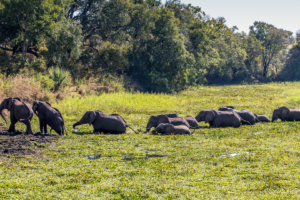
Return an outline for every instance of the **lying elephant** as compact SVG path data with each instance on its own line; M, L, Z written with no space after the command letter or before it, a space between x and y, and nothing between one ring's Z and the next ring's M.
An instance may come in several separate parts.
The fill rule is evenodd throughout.
M190 116L182 117L189 123L190 127L194 127L192 128L197 129L201 127L198 123L196 119L192 116L188 115ZM165 114L170 118L175 118L172 116L170 115L172 114ZM177 115L176 117L180 117L176 114Z
M32 108L35 114L38 116L40 124L40 130L41 134L47 134L47 125L50 126L51 130L50 129L50 133L52 129L57 133L60 135L64 135L65 129L64 120L59 110L53 107L47 102L39 101L35 101Z
M300 109L295 108L291 109L288 108L284 106L280 107L277 106L275 110L274 108L272 119L272 123L275 119L276 121L278 118L282 120L280 121L300 121Z
M205 111L201 111L196 117L196 120L199 121L205 121L205 123L209 123L211 125L209 126L218 127L229 127L227 126L236 127L240 127L240 125L242 122L250 125L250 122L248 122L242 119L236 112L232 111L227 111L207 110L203 110Z
M30 106L21 101L20 98L16 97L13 98L11 97L4 99L0 105L0 113L2 117L5 121L7 124L7 122L3 114L3 109L8 109L9 112L10 110L10 116L11 124L8 130L8 132L15 132L15 124L19 121L23 123L27 126L26 133L33 134L31 126L31 120L33 116L33 112Z
M254 113L254 114L260 122L271 122L271 120L265 115L258 115Z
M217 110L222 111L233 111L240 115L240 117L244 120L248 122L250 122L251 125L253 125L257 122L260 122L258 118L255 115L255 114L250 111L246 109L240 110L236 110L232 108L234 107L230 106L225 106L227 107L221 107ZM243 121L242 124L245 124ZM246 124L248 124L247 122Z
M121 116L117 114L107 115L100 111L87 111L84 115L77 123L73 124L73 128L76 129L76 126L89 123L87 124L91 125L92 124L94 128L94 133L99 132L115 134L119 134L126 133L126 127L128 127L133 130L136 134L138 134L138 132L137 132L130 127L127 123Z
M172 124L168 123L162 123L158 125L155 129L155 130L157 133L166 134L190 134L192 133L187 126L183 125L180 125L176 126Z
M193 128L195 127L191 127L187 121L187 120L182 117L169 117L166 115L162 114L160 115L152 115L149 120L147 124L146 131L147 132L149 132L152 127L154 127L156 128L159 124L164 123L169 123L175 125L184 125L188 127L189 128Z

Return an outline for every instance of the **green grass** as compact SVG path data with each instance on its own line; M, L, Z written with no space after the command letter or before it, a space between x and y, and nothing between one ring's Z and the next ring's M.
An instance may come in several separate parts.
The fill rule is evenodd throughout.
M158 94L126 93L106 94L78 99L68 99L58 102L51 102L53 106L58 108L64 116L69 135L61 137L58 141L40 149L37 154L25 156L0 156L0 197L4 199L181 199L300 199L300 136L299 132L300 122L279 122L234 128L222 128L218 129L204 128L195 131L195 135L164 136L141 134L136 135L129 128L127 134L121 135L114 135L92 134L92 127L87 125L79 126L78 132L72 132L72 124L79 120L87 110L100 110L106 113L119 113L134 128L144 131L150 115L155 114L176 112L181 115L190 115L195 116L203 109L217 108L226 105L235 106L236 109L249 109L258 114L266 114L271 118L273 110L277 106L299 107L300 97L300 83L274 84L233 86L204 87L192 88L176 95ZM84 156L101 154L101 158L96 160L89 160ZM36 115L32 123L34 131L39 131ZM16 128L25 130L25 126L20 124ZM125 153L129 159L125 159Z

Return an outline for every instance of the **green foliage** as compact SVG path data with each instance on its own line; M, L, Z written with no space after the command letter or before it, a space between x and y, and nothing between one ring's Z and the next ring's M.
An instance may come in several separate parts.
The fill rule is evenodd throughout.
M70 73L67 71L57 67L53 68L52 67L49 71L49 75L50 79L52 79L54 84L53 86L53 90L56 91L60 88L65 86L69 84L70 82Z
M231 28L225 25L226 20L222 17L217 19L206 16L203 10L190 4L186 5L178 0L167 0L164 5L160 0L138 0L134 1L124 0L30 0L26 1L14 0L0 0L0 54L1 72L7 75L16 74L25 68L33 69L43 73L53 65L69 71L74 80L103 77L104 74L114 74L114 77L128 77L148 91L153 92L179 92L190 86L209 84L228 84L274 80L284 67L294 62L295 56L287 57L287 46L293 43L292 32L279 29L273 25L262 22L255 22L250 28L250 34L238 33L235 26ZM295 67L285 67L286 71ZM295 39L299 40L299 33Z
M64 117L69 135L60 137L57 141L47 145L43 148L35 149L38 153L31 155L13 155L1 154L0 165L0 177L1 181L0 194L3 199L43 199L47 198L58 199L297 199L299 195L299 180L300 176L299 155L299 134L300 122L288 122L258 123L253 126L243 126L239 128L209 128L208 124L200 123L204 127L195 131L195 135L173 135L163 136L147 134L136 134L127 128L127 134L118 135L92 134L92 126L85 125L79 126L78 132L72 131L72 124L79 120L87 110L100 110L107 114L118 113L134 128L144 130L150 115L161 113L171 113L176 112L182 116L190 115L196 116L200 110L205 109L217 108L223 105L231 105L238 109L248 109L258 114L265 114L270 117L275 106L299 107L300 83L292 83L280 84L272 84L201 87L192 87L175 95L138 93L120 93L96 95L83 98L68 98L58 102L49 102L55 107L59 109ZM33 117L32 123L33 131L39 131L38 117ZM17 130L25 130L26 126L21 123L16 123ZM98 160L89 160L86 156L100 155Z
M288 58L286 63L284 67L279 76L279 80L283 80L296 81L300 80L300 41L299 41L293 45L288 54Z

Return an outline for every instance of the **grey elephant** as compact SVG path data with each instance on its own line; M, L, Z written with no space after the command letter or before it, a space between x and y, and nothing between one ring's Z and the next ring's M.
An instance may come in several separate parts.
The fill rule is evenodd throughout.
M187 117L182 117L189 123L190 127L191 127L195 129L197 129L201 127L198 123L196 119L192 116L185 116Z
M169 123L175 125L184 125L188 127L189 128L193 128L195 127L191 127L187 121L182 117L169 117L166 115L163 114L159 115L152 115L149 120L146 127L146 132L149 132L152 127L156 128L159 124L164 123Z
M109 133L114 134L119 134L126 133L126 127L128 127L133 130L137 135L139 133L138 132L132 129L127 123L120 115L116 114L114 114L108 115L100 111L87 111L81 119L73 125L73 128L76 129L76 126L80 125L85 124L93 125L95 134L97 132Z
M196 117L196 120L203 121L210 124L210 126L217 127L240 127L241 123L241 122L248 123L250 126L250 122L248 122L242 119L236 112L232 111L226 111L208 110L203 110L205 111L201 111Z
M217 110L222 111L233 111L240 115L240 117L244 120L248 122L250 122L251 125L253 125L257 122L260 122L258 118L255 115L255 114L250 111L246 109L240 110L236 110L232 108L234 107L230 106L225 106L227 107L221 107ZM241 122L243 123L241 124L249 124L247 123Z
M4 99L0 105L0 113L2 117L5 121L7 124L7 122L3 114L3 109L8 109L6 110L10 111L10 116L11 124L8 130L8 132L15 132L15 124L19 121L23 123L27 126L26 133L33 134L31 126L31 120L33 116L33 112L30 106L25 103L22 101L17 97L11 97Z
M272 123L274 120L281 119L281 121L300 121L300 109L295 108L291 109L288 108L284 106L280 107L277 106L275 110L274 108L272 119Z
M192 133L187 126L183 125L180 125L176 126L172 124L168 123L162 123L158 125L155 129L155 130L157 133L166 134L190 134Z
M38 116L40 124L40 130L41 134L47 134L47 125L52 129L57 133L60 135L64 135L65 129L64 119L58 109L57 109L53 107L47 102L39 101L35 101L32 108L35 114Z
M197 122L205 121L206 115L211 111L214 109L205 109L207 110L203 110L199 112L199 113L195 118ZM210 124L210 126L214 126L214 121L207 122Z
M271 122L271 120L265 115L261 115L263 114L259 115L258 115L254 113L254 114L260 122Z
M182 117L189 123L190 127L194 127L192 128L197 129L201 127L198 123L196 119L192 116L189 115L185 117ZM170 118L179 117L176 113L176 115L172 114L165 114Z

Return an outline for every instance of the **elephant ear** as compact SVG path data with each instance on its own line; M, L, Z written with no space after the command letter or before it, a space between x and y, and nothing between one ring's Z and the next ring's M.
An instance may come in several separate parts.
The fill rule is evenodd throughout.
M89 125L90 125L95 121L96 117L96 115L94 111L91 111L89 117Z
M12 97L9 97L8 100L8 108L7 106L8 110L9 112L12 108L14 100Z
M282 108L281 106L279 110L281 114L281 119L284 119L282 120L287 119L285 118L289 115L290 111L289 108L288 108L284 106L282 106Z
M38 115L36 111L37 111L39 102L38 101L34 101L32 109L35 114Z
M207 113L205 119L205 123L208 123L214 120L215 116L214 112L212 111L211 111Z

